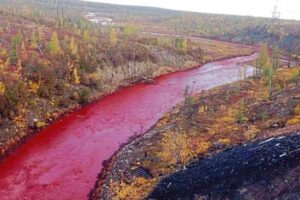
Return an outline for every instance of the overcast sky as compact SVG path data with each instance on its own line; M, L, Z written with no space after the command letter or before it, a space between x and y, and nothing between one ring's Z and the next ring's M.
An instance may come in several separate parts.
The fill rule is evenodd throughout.
M95 1L115 4L132 5L137 5L157 7L173 9L177 10L181 10L201 12L212 13L233 14L240 15L261 16L270 17L272 16L272 12L277 1L278 1L278 9L281 13L281 17L287 19L296 19L300 20L300 0L87 0L90 1Z

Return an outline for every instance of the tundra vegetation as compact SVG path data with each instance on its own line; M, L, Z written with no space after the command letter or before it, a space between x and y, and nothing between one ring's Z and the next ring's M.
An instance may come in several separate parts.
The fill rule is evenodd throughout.
M131 85L137 82L147 82L159 75L195 67L203 63L217 59L244 54L250 54L252 50L247 47L237 45L225 42L192 40L187 38L163 37L140 34L132 24L119 24L104 26L100 26L89 21L85 18L85 14L90 11L88 7L85 11L76 7L81 2L61 1L56 5L51 1L14 1L0 0L0 98L0 151L3 155L9 148L16 144L33 130L41 128L61 115L75 108L92 100L111 93L122 87ZM82 2L81 8L86 4Z
M188 96L188 87L184 93L186 100L164 115L154 127L142 137L130 143L114 157L109 166L109 174L104 181L102 179L98 190L95 195L95 199L100 196L111 199L143 199L149 194L159 181L194 161L209 155L215 154L229 147L254 140L268 137L281 133L282 128L289 130L300 129L300 102L299 98L300 92L298 85L300 81L300 67L289 67L280 61L276 64L279 55L275 51L269 52L266 45L262 43L259 58L253 63L259 63L253 70L255 76L240 81L203 92L194 96ZM135 173L136 168L145 170L151 177ZM246 76L240 71L241 80ZM130 178L124 174L132 174Z
M126 158L130 160L121 172L113 172L107 179L106 186L100 193L108 196L113 199L142 199L150 192L160 179L183 167L194 160L220 151L229 146L266 136L266 131L285 127L296 126L300 123L299 80L299 67L294 67L299 62L300 40L300 25L299 21L281 20L275 27L271 19L192 13L151 8L119 6L70 0L53 1L49 0L0 0L0 155L4 154L10 148L28 135L29 130L41 128L71 109L136 82L149 81L162 74L191 68L213 60L252 53L252 49L246 46L226 42L195 38L185 36L196 36L257 45L262 42L259 58L254 64L254 75L252 79L217 88L192 97L187 86L184 104L179 105L161 119L151 131L150 143L148 138L142 138L140 145ZM122 173L138 168L147 169L153 178L135 177L128 179ZM97 16L112 18L113 24L101 25L92 23L86 16L91 12ZM283 67L279 60L278 50L273 47L278 47L282 54L288 61L287 67ZM242 80L245 72L241 71L240 76ZM155 31L166 35L154 35ZM270 47L275 49L269 52Z

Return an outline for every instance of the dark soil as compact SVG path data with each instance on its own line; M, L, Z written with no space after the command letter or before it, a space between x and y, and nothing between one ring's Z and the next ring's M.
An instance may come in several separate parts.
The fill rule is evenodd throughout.
M161 181L150 195L148 199L243 199L262 199L266 200L277 199L300 199L300 132L289 136L283 136L256 141L249 144L241 145L224 151L214 156L197 161L191 164L185 169L177 172L173 175Z

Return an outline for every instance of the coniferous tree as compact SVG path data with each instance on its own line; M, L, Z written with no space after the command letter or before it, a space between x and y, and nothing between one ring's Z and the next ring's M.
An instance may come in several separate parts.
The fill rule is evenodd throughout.
M114 28L111 28L109 31L108 35L109 33L108 37L109 35L109 38L110 44L114 46L116 44L117 40L117 34Z
M48 44L48 50L50 53L57 54L61 52L61 49L59 40L56 32L53 32L51 38L51 39Z
M69 48L72 54L75 55L77 54L78 48L74 38L73 36L70 41Z
M73 83L75 84L79 84L80 82L80 76L79 78L77 67L74 67L73 70L72 75Z
M30 43L30 47L34 49L37 48L38 44L37 45L37 40L35 31L33 31L31 37Z
M17 47L19 40L17 36L14 36L12 39L12 46L10 54L10 58L9 61L10 59L10 64L12 65L16 65L17 61Z

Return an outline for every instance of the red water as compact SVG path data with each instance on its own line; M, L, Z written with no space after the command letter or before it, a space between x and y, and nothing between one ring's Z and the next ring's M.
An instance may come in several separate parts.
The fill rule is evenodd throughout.
M155 84L139 84L106 97L100 101L71 114L60 121L53 124L45 130L36 135L33 139L21 147L0 166L0 200L7 200L40 200L44 199L59 200L80 200L87 199L87 195L94 185L96 178L102 167L102 161L108 159L118 148L120 143L124 143L132 134L145 132L167 111L176 104L183 100L183 91L188 84L194 93L237 80L239 68L239 62L251 60L257 56L253 55L208 64L194 70L176 73L160 77Z

